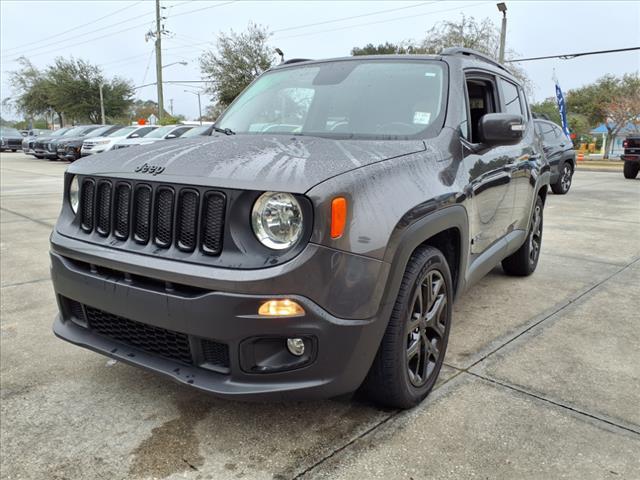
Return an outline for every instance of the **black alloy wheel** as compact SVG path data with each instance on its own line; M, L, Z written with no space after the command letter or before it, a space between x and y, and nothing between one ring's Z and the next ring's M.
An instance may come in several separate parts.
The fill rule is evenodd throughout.
M375 358L361 389L364 394L374 401L385 406L397 408L410 408L420 403L434 387L444 360L451 324L451 317L453 298L453 283L447 260L439 249L431 246L421 246L414 251L407 264L391 315Z
M447 311L448 307L446 285L441 273L435 269L427 272L424 278L419 281L419 285L415 290L412 308L407 323L407 371L411 384L415 387L419 388L426 384L435 371L437 365L441 359L443 349L444 337L448 320Z

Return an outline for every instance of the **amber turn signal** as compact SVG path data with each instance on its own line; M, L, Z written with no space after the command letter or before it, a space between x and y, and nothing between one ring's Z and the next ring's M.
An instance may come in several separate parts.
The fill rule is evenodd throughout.
M347 200L343 197L337 197L332 200L331 211L331 238L335 239L340 238L343 234L346 226L347 210Z
M297 302L287 299L282 300L270 300L265 302L260 305L258 312L259 316L278 317L283 317L300 316L305 314L304 310Z

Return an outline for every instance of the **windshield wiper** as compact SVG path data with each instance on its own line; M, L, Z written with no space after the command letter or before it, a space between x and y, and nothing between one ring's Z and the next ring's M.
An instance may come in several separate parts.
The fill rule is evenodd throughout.
M236 133L232 130L228 128L221 128L214 125L212 126L213 130L219 133L222 133L226 135L235 135Z

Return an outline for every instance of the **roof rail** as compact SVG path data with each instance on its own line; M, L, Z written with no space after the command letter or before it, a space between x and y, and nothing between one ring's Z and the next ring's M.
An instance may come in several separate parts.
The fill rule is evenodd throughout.
M451 55L463 55L473 57L482 61L484 61L504 70L509 73L510 73L508 69L504 66L498 62L487 55L477 51L469 48L459 47L451 47L445 49L440 52L440 55L446 56Z
M284 65L296 63L308 61L310 61L313 59L299 58L294 58L285 61L280 64L283 65Z

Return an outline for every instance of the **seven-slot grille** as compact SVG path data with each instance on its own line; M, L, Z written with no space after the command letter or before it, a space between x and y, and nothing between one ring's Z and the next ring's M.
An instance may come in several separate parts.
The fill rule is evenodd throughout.
M199 247L201 252L207 255L219 255L222 249L225 211L225 197L223 193L211 190L201 192L194 188L144 183L135 183L95 178L84 178L81 182L79 213L81 229L88 234L95 232L104 238L112 236L121 241L131 240L140 245L152 244L161 249L167 249L173 246L183 252L193 252Z

